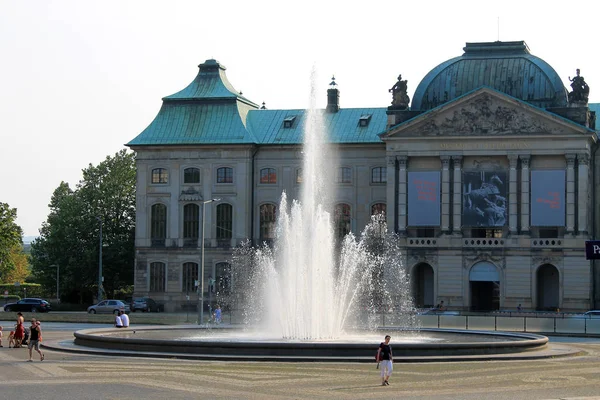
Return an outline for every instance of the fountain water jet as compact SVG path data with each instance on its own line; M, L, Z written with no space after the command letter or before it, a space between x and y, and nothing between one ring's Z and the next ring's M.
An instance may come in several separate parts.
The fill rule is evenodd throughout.
M314 108L315 90L312 84L311 109L306 115L303 173L301 203L294 200L290 206L284 193L280 204L274 248L264 246L251 252L246 245L233 258L242 260L233 269L238 275L236 289L246 286L245 300L251 306L245 311L251 325L261 324L264 329L249 335L238 330L208 330L186 327L150 328L136 328L137 332L108 329L99 329L75 332L75 344L87 348L118 349L120 354L131 355L149 354L156 356L209 359L291 361L372 361L380 335L348 335L344 332L353 316L360 318L365 302L371 305L370 310L381 310L381 305L393 306L392 312L396 315L408 310L403 326L414 323L414 310L409 294L408 278L400 261L399 244L394 235L387 235L383 215L375 216L357 241L351 233L343 239L341 249L337 251L329 206L332 199L330 173L335 170L320 119L322 113ZM549 339L538 335L464 331L446 331L427 329L427 335L405 338L394 332L394 343L403 343L394 350L396 360L406 357L427 357L430 362L466 355L468 359L477 354L491 360L494 354L511 353L543 348ZM252 284L245 284L241 278L250 275Z

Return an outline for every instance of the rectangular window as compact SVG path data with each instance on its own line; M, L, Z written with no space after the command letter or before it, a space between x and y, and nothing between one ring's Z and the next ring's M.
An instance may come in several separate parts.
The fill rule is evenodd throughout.
M341 167L337 169L336 179L336 183L352 183L352 172L351 168L345 167Z
M183 263L182 290L183 293L192 293L196 291L195 282L198 278L198 263Z
M165 288L166 264L159 262L155 262L150 264L150 291L155 292L164 292Z
M284 118L284 128L292 128L295 120L296 118L296 116L288 116Z
M386 167L377 167L372 169L372 177L371 182L374 183L386 183L387 181L387 171Z
M200 183L200 170L197 168L186 168L184 171L184 183L187 184L196 184Z
M277 182L277 177L276 170L273 168L262 168L260 172L260 183L263 184L276 184Z
M156 168L152 170L152 183L155 184L167 184L168 182L168 174L167 169L163 168Z
M217 168L217 183L233 183L233 169L228 167Z

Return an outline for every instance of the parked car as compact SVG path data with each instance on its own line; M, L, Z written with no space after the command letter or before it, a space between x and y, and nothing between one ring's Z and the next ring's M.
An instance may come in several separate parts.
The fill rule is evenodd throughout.
M25 298L20 300L15 303L9 303L4 306L4 311L9 312L13 311L30 312L47 312L51 311L51 307L50 303L45 300L38 298Z
M594 318L592 319L600 318L600 310L592 310L585 312L583 315L587 318Z
M104 300L95 305L88 307L87 312L91 314L102 313L109 313L115 314L121 311L128 313L130 312L130 306L122 301L118 300Z
M147 297L142 297L140 298L134 298L131 308L133 312L139 311L146 312L164 312L164 304L158 303L152 299Z

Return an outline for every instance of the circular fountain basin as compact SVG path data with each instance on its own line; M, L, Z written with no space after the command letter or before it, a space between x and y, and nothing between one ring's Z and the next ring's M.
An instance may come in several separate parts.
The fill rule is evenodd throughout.
M162 326L121 329L108 328L102 329L91 329L74 332L74 345L103 349L119 350L129 355L152 353L161 356L209 359L267 361L330 361L373 362L379 344L386 333L391 335L395 359L426 357L485 356L525 352L543 349L548 344L548 337L526 333L432 329L406 330L382 329L378 332L362 332L350 333L338 339L304 340L275 338L238 329L211 329L187 326L166 327Z

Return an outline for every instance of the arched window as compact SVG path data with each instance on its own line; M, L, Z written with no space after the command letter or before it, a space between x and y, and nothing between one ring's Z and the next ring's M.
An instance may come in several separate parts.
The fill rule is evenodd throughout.
M151 240L163 241L163 246L166 237L167 215L167 207L163 204L154 204L151 208Z
M199 206L195 204L186 204L183 209L184 214L183 225L183 235L184 239L198 239L199 225Z
M272 204L265 204L260 206L260 241L271 240L275 238L275 232L276 210L276 205Z
M371 215L384 214L386 213L386 204L384 203L375 203L377 204L373 204L371 208Z
M222 167L217 169L217 183L233 183L233 169L229 167Z
M260 170L260 183L263 184L276 184L277 182L277 174L275 169L273 168L264 168Z
M303 180L302 173L302 169L300 168L296 170L296 182L297 184L301 184Z
M152 183L155 184L167 184L168 182L168 173L167 169L163 168L156 168L152 170Z
M215 288L217 295L229 295L231 286L231 268L230 264L225 262L221 262L216 264L215 268L216 272L216 288Z
M150 264L150 275L149 273L150 280L149 291L154 292L165 292L166 265L161 262L154 262Z
M341 239L347 235L351 230L351 209L350 205L346 204L338 204L335 206L334 217L334 226L337 238Z
M184 184L195 184L200 183L200 170L197 168L192 167L184 169Z
M182 276L182 293L192 293L196 291L195 282L198 278L198 264L193 262L183 263Z
M232 206L229 204L219 204L217 207L217 220L216 233L217 239L232 239Z
M372 173L371 182L374 183L386 183L387 181L387 171L386 167L377 167L372 169Z
M347 167L339 167L336 173L336 178L335 176L336 183L351 183L352 181L352 172L351 168Z

